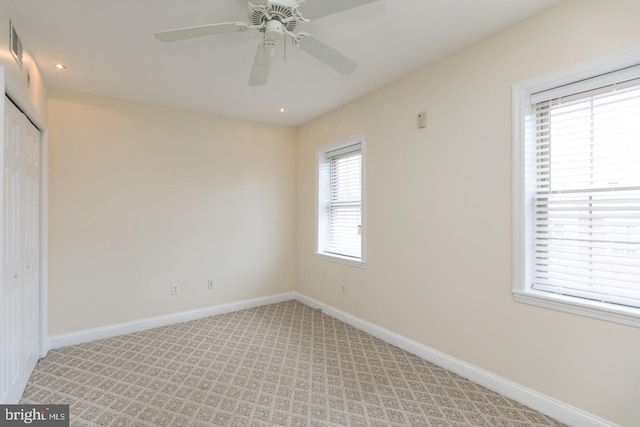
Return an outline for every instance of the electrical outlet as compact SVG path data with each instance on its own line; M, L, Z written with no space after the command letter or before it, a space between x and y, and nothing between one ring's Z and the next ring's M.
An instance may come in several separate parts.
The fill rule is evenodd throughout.
M213 290L214 288L214 284L213 280L208 280L208 288L209 290Z
M346 283L342 283L341 286L341 292L342 294L346 294L347 292L347 285Z
M180 294L180 284L176 283L173 283L171 286L171 293L172 295L176 295Z

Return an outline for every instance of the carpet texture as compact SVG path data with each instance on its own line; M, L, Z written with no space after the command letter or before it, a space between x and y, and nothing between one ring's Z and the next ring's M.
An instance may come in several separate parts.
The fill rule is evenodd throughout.
M21 403L69 403L71 426L451 426L562 426L558 422L298 302L280 303L54 350L38 363L29 381Z

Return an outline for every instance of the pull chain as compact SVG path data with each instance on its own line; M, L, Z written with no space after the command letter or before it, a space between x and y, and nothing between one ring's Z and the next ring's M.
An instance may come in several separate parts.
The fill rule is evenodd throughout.
M284 39L284 61L288 60L287 59L287 37L285 34Z

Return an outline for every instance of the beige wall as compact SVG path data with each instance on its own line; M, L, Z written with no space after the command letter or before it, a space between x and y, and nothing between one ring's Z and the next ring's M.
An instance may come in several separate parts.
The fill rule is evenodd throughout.
M297 291L559 400L625 426L640 425L640 329L514 303L511 292L511 84L640 42L640 3L636 0L572 0L311 122L298 129L298 205L296 287ZM366 184L367 268L359 269L314 258L315 148L363 131L367 134ZM428 124L425 130L416 129L416 114L427 110ZM338 286L343 280L349 284L346 296L340 293Z
M222 118L216 116L68 92L52 91L49 100L50 147L49 276L49 334L53 335L290 291L294 290L295 158L295 135L293 129ZM180 283L182 295L170 296L171 283ZM207 290L207 279L214 279L215 291Z
M295 290L542 393L622 425L640 425L637 397L640 390L640 333L639 329L514 303L511 294L511 85L516 82L640 42L640 3L635 0L573 0L529 20L295 130L57 90L49 96L50 158L49 331L52 335ZM314 258L315 148L363 131L367 133L367 268L358 269ZM428 128L416 130L416 114L427 110ZM182 295L170 296L168 287L176 281L182 285ZM339 293L339 283L348 282L347 295ZM215 291L205 289L208 278L216 282Z

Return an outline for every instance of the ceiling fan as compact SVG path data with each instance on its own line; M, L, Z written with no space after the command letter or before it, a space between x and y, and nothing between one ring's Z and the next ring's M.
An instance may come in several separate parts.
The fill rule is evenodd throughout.
M258 46L255 56L248 84L254 86L264 85L267 81L272 60L275 52L276 42L287 36L291 37L294 45L313 56L341 74L349 74L357 68L357 64L339 52L308 33L295 31L299 22L306 22L366 4L378 0L236 0L248 9L249 23L243 22L230 22L198 26L158 32L154 33L155 38L164 42L172 42L213 35L251 30L255 29L263 33L263 40Z

